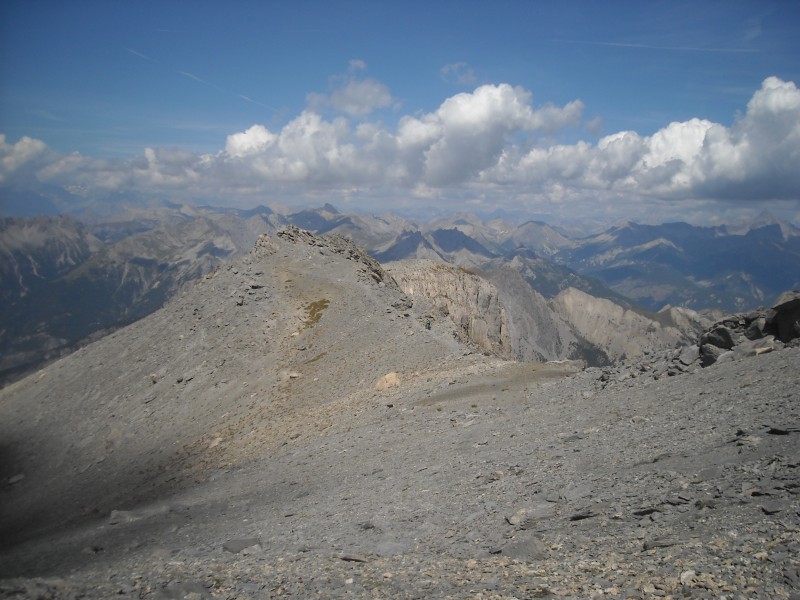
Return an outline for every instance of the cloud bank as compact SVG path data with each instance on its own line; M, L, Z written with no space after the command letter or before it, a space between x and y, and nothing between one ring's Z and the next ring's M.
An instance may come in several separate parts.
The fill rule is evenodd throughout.
M670 123L649 137L625 130L592 142L552 143L563 132L585 127L582 102L577 99L562 106L534 104L531 92L508 84L486 85L446 98L435 111L401 116L392 128L369 116L376 110L396 105L386 85L352 75L365 67L360 62L325 95L310 95L308 108L274 132L261 123L230 135L217 153L202 155L180 150L147 147L141 156L125 161L55 153L42 141L24 137L12 144L0 134L0 186L20 188L37 184L83 190L84 194L133 192L229 203L317 198L326 193L332 201L344 197L368 204L376 198L448 202L465 200L506 207L581 200L585 203L612 198L629 201L722 201L800 200L800 92L794 83L769 76L752 96L744 113L728 126L700 119Z

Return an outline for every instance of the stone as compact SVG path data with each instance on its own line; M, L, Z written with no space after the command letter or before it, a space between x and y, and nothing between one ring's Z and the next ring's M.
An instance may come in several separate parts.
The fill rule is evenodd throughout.
M771 515L776 514L784 510L785 506L778 502L766 502L761 504L761 509L763 513L767 515Z
M648 550L658 548L664 548L674 546L680 542L670 538L660 538L655 538L645 541L643 545L644 550Z
M701 338L701 345L708 344L727 350L733 349L734 341L733 334L728 327L717 325L717 326L703 334Z
M733 351L737 358L752 357L771 351L775 349L774 337L770 335L757 339L744 341L736 346Z
M508 523L513 526L519 525L523 520L527 513L527 509L522 508L518 510L512 515L505 518Z
M690 346L686 346L682 348L678 359L682 364L688 366L692 364L698 360L700 356L700 349L698 345L692 345Z
M585 508L576 512L569 516L569 521L578 521L588 519L597 516L597 513L590 508Z
M715 364L722 364L736 360L736 354L733 350L723 352L723 353L718 356Z
M131 511L116 510L112 510L110 514L109 520L109 524L113 525L118 524L125 523L129 523L138 520L140 517Z
M592 487L587 484L577 484L573 482L561 490L561 498L567 501L572 501L591 496L592 492Z
M773 307L774 315L770 320L777 330L777 336L782 342L787 343L794 339L800 337L800 291L784 292L778 299Z
M712 344L705 343L700 346L701 365L704 367L710 366L716 363L718 359L726 350Z
M695 571L691 570L685 570L680 575L680 581L681 585L687 586L694 582L696 575Z
M520 525L523 528L527 528L533 525L538 520L543 520L551 518L555 516L555 507L551 504L538 504L529 508L528 511Z
M339 557L341 561L350 562L364 563L368 562L367 558L363 556L359 555L350 554L346 554Z
M545 560L548 556L548 551L546 546L543 541L534 535L525 532L518 535L502 549L502 554L511 558L522 560Z
M198 582L171 582L157 593L155 597L159 600L210 600L212 597L204 586Z
M400 383L400 378L397 372L390 372L379 379L376 383L374 387L376 391L384 391L391 388L399 387Z
M760 316L753 320L744 332L745 337L750 340L756 340L765 336L766 321L766 317Z

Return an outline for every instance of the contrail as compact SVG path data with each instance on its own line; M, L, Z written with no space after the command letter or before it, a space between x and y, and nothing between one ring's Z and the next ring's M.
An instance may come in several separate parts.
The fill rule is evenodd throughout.
M230 90L221 87L187 71L171 68L174 72L202 84L212 88L223 93L235 96L244 101L266 108L275 112L280 112L277 108L253 99L248 96L234 92ZM130 48L126 48L126 51L140 58L158 64L162 64L157 61L142 53Z
M126 48L126 50L130 53L143 59L151 62L155 62L154 60L147 56L137 51L130 48Z
M759 51L755 49L727 48L709 48L685 46L664 46L644 44L629 43L574 40L553 40L553 42L582 45L589 45L641 49L691 52L731 53L758 53Z

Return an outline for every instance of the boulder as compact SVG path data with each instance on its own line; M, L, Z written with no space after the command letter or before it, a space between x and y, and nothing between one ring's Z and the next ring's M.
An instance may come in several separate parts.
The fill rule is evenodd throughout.
M703 334L701 338L701 345L708 344L727 350L733 349L734 343L734 339L733 332L727 327L723 325L717 325L712 329Z
M712 344L702 344L700 347L700 352L701 364L703 367L707 367L717 362L718 358L728 350L724 349Z
M766 325L766 316L760 315L752 319L749 324L744 333L745 337L750 340L756 340L764 337L766 333L765 331Z
M778 299L773 307L774 315L771 319L772 324L777 328L777 336L782 342L787 343L796 338L800 337L800 291L791 291L789 292L784 292Z
M686 346L681 349L678 359L682 364L688 366L692 364L697 361L700 356L700 349L698 345L692 345L690 346Z

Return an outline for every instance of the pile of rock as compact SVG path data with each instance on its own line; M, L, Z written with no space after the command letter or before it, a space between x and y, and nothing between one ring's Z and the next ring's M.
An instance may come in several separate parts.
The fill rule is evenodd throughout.
M734 314L716 323L702 334L699 345L699 353L702 366L706 367L724 360L734 360L739 357L756 355L796 344L800 341L800 291L790 291L781 295L771 309L761 308L746 314Z
M772 308L760 308L750 312L730 315L712 325L703 332L697 344L655 353L647 352L642 356L623 360L612 366L599 369L598 381L601 387L644 376L655 379L687 373L719 363L756 355L793 346L800 346L800 291L788 291L779 297Z

